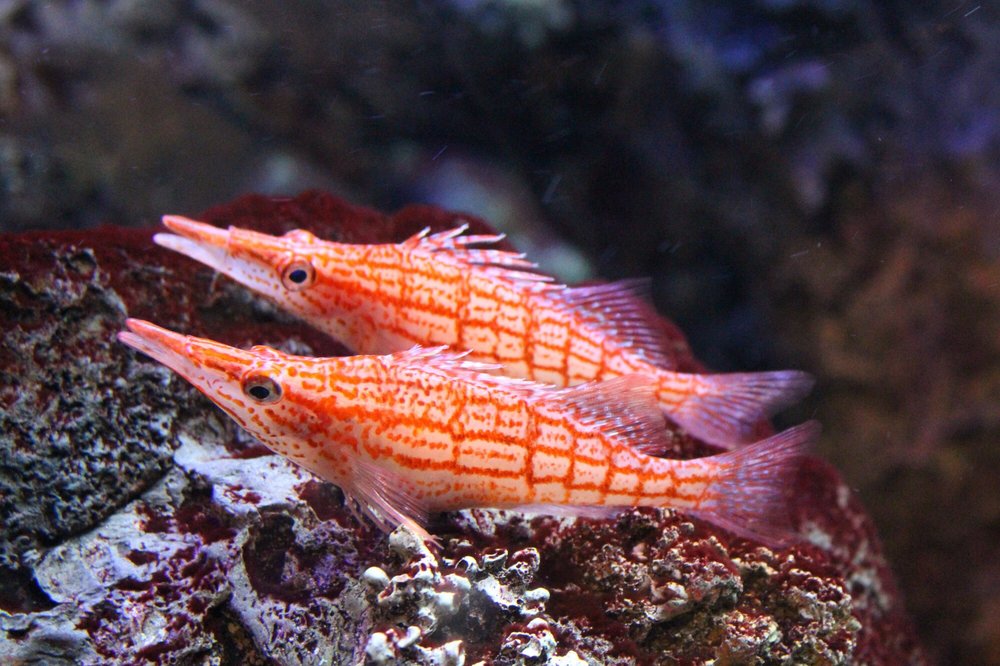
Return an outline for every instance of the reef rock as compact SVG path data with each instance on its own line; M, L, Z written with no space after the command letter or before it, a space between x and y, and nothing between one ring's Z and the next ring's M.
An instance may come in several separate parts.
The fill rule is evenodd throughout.
M152 244L150 231L99 230L0 237L0 317L3 321L0 432L0 660L5 663L394 664L491 664L806 663L919 663L923 661L870 520L834 471L819 460L808 459L790 492L803 542L787 549L770 549L669 511L633 510L615 519L598 522L477 509L438 516L431 528L441 538L441 549L429 548L402 529L384 536L346 511L340 491L270 453L240 431L184 380L114 341L126 316L146 318L168 327L238 345L269 344L292 352L325 355L348 351L224 278ZM489 229L479 219L415 205L388 216L316 192L282 200L251 196L204 213L202 219L280 233L299 226L327 238L352 242L399 241L425 226L440 230L467 221L476 232ZM665 321L679 368L698 368L679 332ZM673 456L710 454L709 447L675 432Z

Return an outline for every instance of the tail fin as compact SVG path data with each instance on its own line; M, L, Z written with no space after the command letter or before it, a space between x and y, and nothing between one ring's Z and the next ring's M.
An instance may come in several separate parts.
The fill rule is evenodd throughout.
M810 374L800 371L777 371L760 373L690 374L662 372L659 377L658 397L667 415L692 436L718 446L734 448L749 442L755 425L761 420L798 401L810 391L814 382Z
M809 421L752 445L705 459L718 462L721 469L720 475L709 487L707 498L697 510L688 512L744 537L775 546L785 545L798 540L790 521L788 492L797 470L800 457L818 437L821 428L817 421Z

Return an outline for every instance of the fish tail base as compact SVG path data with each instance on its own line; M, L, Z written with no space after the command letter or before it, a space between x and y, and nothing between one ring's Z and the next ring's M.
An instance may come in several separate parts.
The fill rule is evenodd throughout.
M692 436L714 445L732 449L750 443L757 423L786 407L797 402L811 390L814 382L810 374L800 371L773 371L775 372L690 375L664 372L659 381L659 397L668 417Z
M794 529L789 511L793 501L794 478L798 470L801 457L818 437L820 427L817 421L809 421L749 446L712 457L719 464L720 474L709 489L709 498L699 507L690 513L743 537L777 547L801 540Z

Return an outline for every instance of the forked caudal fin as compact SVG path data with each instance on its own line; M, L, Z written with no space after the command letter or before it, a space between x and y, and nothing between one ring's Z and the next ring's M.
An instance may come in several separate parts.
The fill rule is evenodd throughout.
M789 513L794 480L802 456L819 435L820 425L815 421L809 421L747 447L717 455L707 459L718 463L720 472L707 491L707 498L698 509L688 512L741 536L773 546L787 545L801 539L793 529Z
M814 381L809 374L801 371L785 371L750 373L704 374L695 375L663 371L659 378L659 398L667 416L692 436L714 445L732 449L751 441L754 427L758 422L797 402L811 390Z

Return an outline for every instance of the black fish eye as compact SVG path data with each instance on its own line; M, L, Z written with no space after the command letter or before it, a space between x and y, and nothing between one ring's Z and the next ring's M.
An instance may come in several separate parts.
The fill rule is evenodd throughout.
M315 281L315 271L311 263L305 260L297 259L292 261L283 269L281 277L283 285L290 290L295 290L304 288L309 286Z
M256 402L265 404L277 402L280 399L282 394L280 385L269 377L261 375L252 375L243 380L243 390L245 394Z

